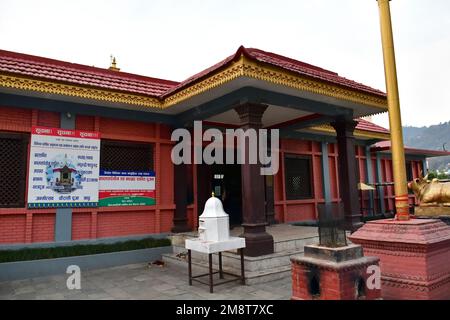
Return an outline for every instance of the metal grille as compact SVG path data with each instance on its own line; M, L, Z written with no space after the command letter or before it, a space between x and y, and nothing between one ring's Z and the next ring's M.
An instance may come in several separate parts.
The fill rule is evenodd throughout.
M333 203L318 204L319 222L319 231L320 245L328 247L339 247L347 245L345 230L345 222L344 217L343 202Z
M149 171L153 170L153 145L145 143L134 143L102 140L100 156L100 168L103 170L117 170L140 171Z
M289 200L304 199L308 199L313 198L312 186L312 182L311 161L310 157L287 155L285 158L285 175L286 197Z
M27 148L28 138L26 135L5 133L0 133L0 207L24 207L25 203L25 195L27 160Z

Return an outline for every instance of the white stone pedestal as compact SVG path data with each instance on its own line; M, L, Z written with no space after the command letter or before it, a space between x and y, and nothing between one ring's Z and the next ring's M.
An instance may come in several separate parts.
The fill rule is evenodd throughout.
M245 238L235 237L229 237L228 240L216 242L212 241L205 241L198 239L185 239L185 248L189 250L193 250L199 252L207 254L217 253L218 252L229 251L238 249L245 248Z

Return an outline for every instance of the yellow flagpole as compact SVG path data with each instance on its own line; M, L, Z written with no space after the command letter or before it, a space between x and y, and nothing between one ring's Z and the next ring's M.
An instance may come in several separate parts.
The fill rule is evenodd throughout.
M402 130L400 107L394 47L389 0L377 0L379 8L384 63L386 87L387 92L388 108L391 140L392 160L394 178L395 198L395 204L398 220L409 220L408 194L407 185L405 159Z

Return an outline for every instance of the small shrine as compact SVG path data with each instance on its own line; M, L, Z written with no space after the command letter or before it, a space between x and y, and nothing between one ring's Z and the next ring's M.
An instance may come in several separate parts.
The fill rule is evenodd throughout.
M224 279L225 273L234 279L222 281L216 285L227 283L233 281L240 280L241 284L245 284L244 263L244 258L245 238L237 237L231 237L229 233L229 217L223 208L222 202L217 198L213 196L207 200L203 213L199 218L199 227L198 229L199 237L194 239L186 239L185 243L185 247L188 251L188 261L189 285L192 285L193 280L204 284L208 284L212 294L214 285L213 274L219 274L219 279ZM222 251L238 250L241 258L241 275L235 275L224 271L222 265ZM204 254L208 254L208 273L192 276L192 250ZM212 255L218 253L219 271L213 271L212 259ZM209 282L204 282L198 278L209 276Z

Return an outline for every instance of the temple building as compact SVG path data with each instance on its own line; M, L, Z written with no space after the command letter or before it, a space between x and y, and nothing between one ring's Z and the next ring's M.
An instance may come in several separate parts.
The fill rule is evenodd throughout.
M241 46L235 53L211 67L181 82L153 78L124 72L115 65L106 69L71 63L24 54L0 50L0 223L0 247L14 245L22 246L34 243L62 242L106 238L132 238L138 236L195 230L198 226L198 218L212 192L222 199L232 225L242 225L247 243L246 255L253 256L272 253L274 241L265 229L267 224L317 220L317 206L322 203L343 201L348 229L353 230L361 226L363 216L395 213L392 169L388 130L364 119L387 111L387 100L384 92L345 78L331 71L276 54ZM64 203L56 205L29 205L30 185L39 169L31 170L30 163L39 164L30 148L34 128L57 128L72 132L98 133L100 138L98 169L105 177L126 175L130 172L154 172L144 177L150 181L154 177L154 189L139 191L140 200L151 194L155 201L125 205L129 199L125 195L123 204L98 205L98 201L86 198L87 205L64 205L79 199L61 194ZM178 128L193 130L194 122L202 120L204 129L249 128L280 129L279 171L273 176L259 175L260 164L211 165L203 164L172 164L171 151L175 143L171 138L172 131ZM412 179L427 171L425 158L450 154L446 152L421 150L406 148L408 178ZM89 191L82 185L91 167L83 167L75 178L75 170L67 166L61 170L61 183L77 183L76 192ZM77 156L88 164L95 161L95 156ZM104 183L110 183L114 178L105 178ZM375 186L373 191L360 186ZM114 188L107 197L119 192ZM411 194L411 205L415 197Z

